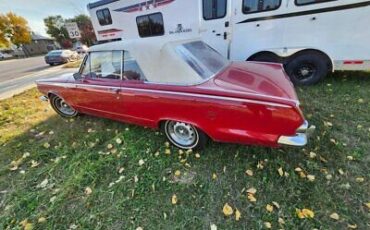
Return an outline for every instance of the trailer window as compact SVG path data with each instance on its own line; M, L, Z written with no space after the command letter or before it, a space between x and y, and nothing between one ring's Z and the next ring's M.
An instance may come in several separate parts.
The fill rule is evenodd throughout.
M255 13L267 11L275 10L279 8L281 4L281 0L243 0L243 13L247 14L251 13Z
M299 6L303 5L314 4L326 2L335 1L337 0L295 0L295 4Z
M108 8L104 9L96 11L97 17L100 25L103 26L112 24L112 20L110 12Z
M226 16L227 6L227 0L203 0L203 18L206 20L218 19L222 18Z
M146 15L137 17L137 20L136 18L139 33L140 37L146 37L159 36L164 35L164 26L163 17L161 13L156 13L154 14Z

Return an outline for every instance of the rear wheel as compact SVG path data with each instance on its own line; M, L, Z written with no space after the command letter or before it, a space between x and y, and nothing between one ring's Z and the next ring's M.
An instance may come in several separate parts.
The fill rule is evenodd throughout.
M182 149L199 149L204 147L206 143L208 138L207 137L202 131L190 124L182 122L174 121L166 121L164 125L164 131L169 141L174 145Z
M324 55L316 52L305 52L305 53L295 56L286 64L285 69L291 80L295 85L312 85L317 83L321 80L328 74L329 70L329 62L328 58Z
M79 113L70 106L61 98L57 96L53 96L50 98L50 102L52 107L57 113L63 117L68 118L76 117L78 114Z

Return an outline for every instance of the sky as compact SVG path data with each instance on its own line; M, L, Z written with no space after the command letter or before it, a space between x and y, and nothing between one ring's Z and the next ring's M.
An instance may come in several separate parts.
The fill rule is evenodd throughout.
M87 4L92 2L96 2L98 0L0 0L0 13L6 13L11 11L27 19L27 20L32 31L42 35L47 36L44 25L43 19L51 15L60 15L64 18L70 18L75 16L79 14L88 14L87 8Z

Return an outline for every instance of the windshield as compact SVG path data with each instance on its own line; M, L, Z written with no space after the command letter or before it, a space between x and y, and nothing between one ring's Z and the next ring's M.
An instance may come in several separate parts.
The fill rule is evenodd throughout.
M195 71L204 79L206 80L212 77L223 69L229 65L229 61L223 57L216 51L212 48L203 42L197 41L188 43L177 46L176 50L182 57L191 67Z

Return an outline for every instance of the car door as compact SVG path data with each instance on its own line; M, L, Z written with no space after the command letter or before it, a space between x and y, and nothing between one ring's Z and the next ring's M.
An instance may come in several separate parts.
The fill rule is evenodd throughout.
M122 104L121 86L122 82L122 67L123 51L103 51L99 52L91 52L87 58L84 70L82 72L82 76L78 81L76 85L76 97L77 95L76 103L78 107L88 113L92 113L101 116L112 118L120 118L124 117L124 108Z
M231 41L231 26L230 22L231 16L231 0L202 0L201 2L202 6L200 7L202 16L201 19L200 32L201 36L206 43L216 50L225 57L229 57L229 49Z

